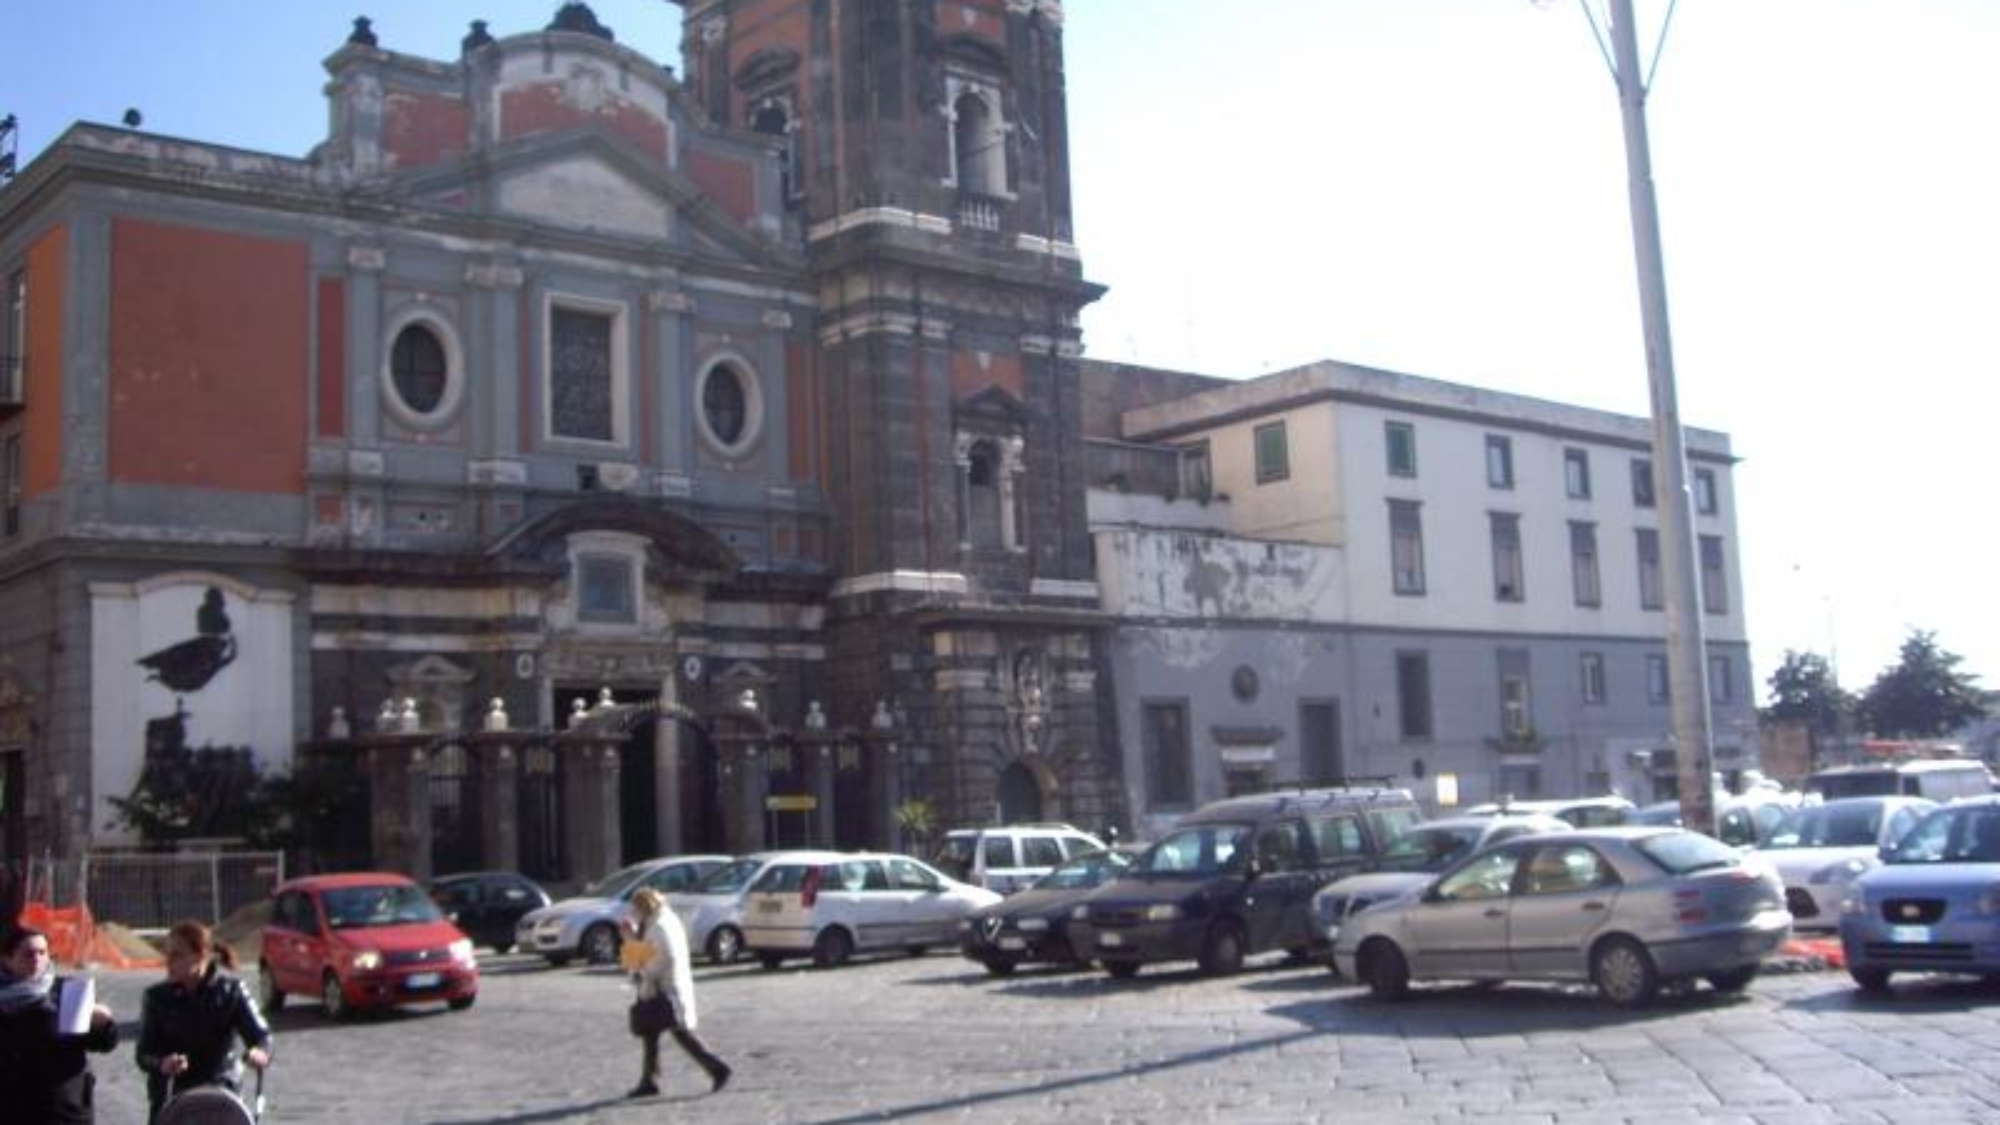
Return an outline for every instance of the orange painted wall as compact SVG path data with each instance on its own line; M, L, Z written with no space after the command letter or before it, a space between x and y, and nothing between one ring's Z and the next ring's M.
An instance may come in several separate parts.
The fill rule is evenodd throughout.
M755 213L754 169L744 161L710 155L699 150L690 150L686 166L690 179L728 214L740 221L748 221Z
M22 491L30 499L53 491L60 483L63 452L63 372L66 344L63 327L67 294L67 229L59 224L34 243L27 256L28 314L24 355L23 389L26 406L23 435Z
M470 112L461 98L432 94L389 93L385 103L384 146L400 168L420 167L462 154L467 150Z
M113 225L111 297L109 468L114 483L173 485L250 492L297 494L303 492L306 452L311 281L306 244L120 218Z
M667 158L667 129L665 123L633 104L621 101L612 102L596 113L587 113L564 101L564 85L551 82L509 90L501 96L501 139L506 140L591 123L599 123L630 141L663 163Z
M952 352L950 359L950 373L953 392L956 399L962 400L992 385L1005 389L1017 400L1024 399L1024 378L1020 357L1012 355L990 355L983 367L976 355L964 352Z

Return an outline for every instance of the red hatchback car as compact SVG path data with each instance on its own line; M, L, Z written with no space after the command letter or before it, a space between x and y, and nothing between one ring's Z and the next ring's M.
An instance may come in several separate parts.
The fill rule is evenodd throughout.
M470 939L444 916L425 890L401 874L356 873L302 878L280 885L274 893L271 917L263 932L259 965L259 995L266 1012L278 1012L286 995L317 996L329 1018L340 1019L357 1010L427 1002L446 1002L453 1011L467 1009L475 1002L479 976Z

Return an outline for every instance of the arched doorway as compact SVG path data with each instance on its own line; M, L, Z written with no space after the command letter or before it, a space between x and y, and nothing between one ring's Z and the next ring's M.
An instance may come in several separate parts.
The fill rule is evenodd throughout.
M1043 795L1041 785L1034 771L1022 762L1014 762L1003 771L999 780L999 799L1002 823L1012 824L1037 822L1043 820Z

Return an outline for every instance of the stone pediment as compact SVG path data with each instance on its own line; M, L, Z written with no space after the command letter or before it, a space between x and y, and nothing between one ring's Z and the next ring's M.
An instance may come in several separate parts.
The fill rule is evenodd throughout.
M581 152L496 175L492 195L494 209L502 214L546 225L655 241L671 241L678 211L668 198L596 154Z

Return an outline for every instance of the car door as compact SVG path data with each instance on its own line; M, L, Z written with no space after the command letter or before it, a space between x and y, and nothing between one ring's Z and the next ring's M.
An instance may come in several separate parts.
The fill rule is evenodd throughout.
M1316 886L1303 822L1293 817L1266 824L1258 830L1253 847L1254 864L1246 881L1243 898L1243 914L1246 926L1246 952L1255 953L1279 948L1296 949L1308 946L1308 903Z
M1508 911L1512 885L1524 856L1521 847L1504 847L1477 855L1441 877L1433 889L1408 908L1404 921L1410 938L1406 952L1414 976L1443 978L1505 976L1508 965Z
M308 949L311 935L304 930L313 917L310 900L303 891L287 891L276 898L263 942L263 955L281 989L288 991L316 991L317 983L310 974Z
M845 926L853 936L857 948L868 949L891 946L900 941L903 925L903 900L910 896L892 890L885 866L880 859L865 858L844 861L830 867L831 886L822 890L820 897L820 926L838 923Z
M936 873L913 860L898 857L887 860L889 879L903 909L903 924L899 932L900 943L906 946L948 944L955 940L956 924L965 904L954 896L945 893L945 885Z
M1371 862L1361 816L1353 810L1313 816L1308 822L1314 868L1314 880L1319 886L1362 871Z
M1540 845L1526 858L1515 886L1508 932L1509 956L1514 976L1546 978L1576 978L1586 973L1586 950L1611 917L1621 887L1613 867L1588 844L1559 842Z

